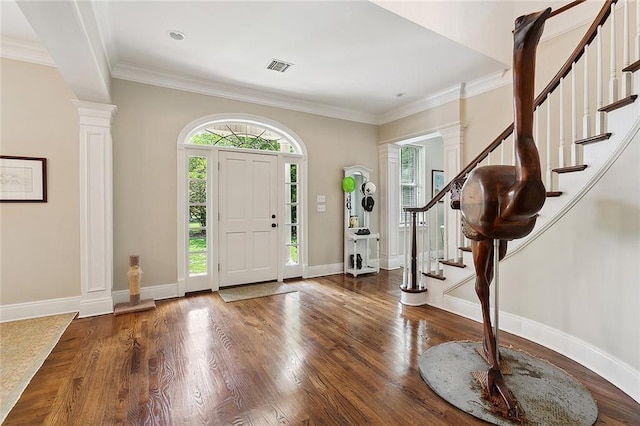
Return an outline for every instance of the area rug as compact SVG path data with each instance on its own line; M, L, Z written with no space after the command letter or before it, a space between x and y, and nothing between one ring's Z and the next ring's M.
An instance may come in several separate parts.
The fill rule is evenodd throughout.
M271 283L257 284L226 288L218 291L218 293L226 303L232 302L268 296L288 293L297 291L292 286L282 283L273 282L275 283Z
M10 322L0 323L0 423L2 423L19 398L22 393L51 352L74 317L76 313L65 314Z
M502 362L508 363L510 373L504 375L505 382L517 398L526 416L526 425L564 426L568 425L585 426L592 426L598 418L598 409L595 401L587 388L576 379L548 362L521 351L501 346L500 355ZM492 424L503 426L513 426L517 424L506 419L499 413L506 409L498 397L498 403L494 405L495 401L487 401L483 396L487 390L482 388L486 380L487 363L482 355L482 342L452 341L429 347L418 360L421 376L433 391L448 402L463 411Z

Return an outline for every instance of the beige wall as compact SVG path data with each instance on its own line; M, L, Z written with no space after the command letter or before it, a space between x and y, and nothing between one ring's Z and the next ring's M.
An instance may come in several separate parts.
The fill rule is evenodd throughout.
M10 60L1 59L1 130L0 153L4 155L47 157L47 171L48 203L0 203L0 304L4 305L76 296L80 296L79 227L79 137L77 110L70 101L74 96L55 68Z
M543 42L539 44L537 51L536 64L536 94L540 93L549 82L555 75L576 47L588 28L588 24L580 27Z
M175 90L120 80L113 80L112 100L119 108L113 124L114 155L114 289L126 289L126 271L129 254L140 254L143 273L143 286L175 283L177 279L177 206L176 171L178 134L192 121L211 114L230 113L254 114L281 123L296 133L306 145L309 159L309 251L308 262L309 266L341 263L343 242L343 194L340 186L344 166L358 164L374 169L372 180L377 180L376 126L368 125ZM316 195L326 195L326 213L316 213Z
M459 99L434 108L421 112L378 126L377 135L377 139L379 144L401 141L408 138L427 134L428 132L443 126L459 122L461 119L461 105Z
M510 84L491 91L463 100L463 124L465 124L463 154L463 165L467 164L483 150L503 131L513 122L512 91L512 85Z

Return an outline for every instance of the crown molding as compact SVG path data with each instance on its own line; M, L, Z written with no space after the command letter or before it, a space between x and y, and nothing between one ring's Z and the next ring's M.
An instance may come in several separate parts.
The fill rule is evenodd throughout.
M409 104L380 115L377 124L385 124L418 113L440 106L452 101L461 99L464 88L464 83L460 83L460 84L453 86L431 95L426 96Z
M97 28L99 36L99 41L102 47L103 53L109 72L111 73L114 66L117 62L117 56L113 47L115 38L113 29L110 24L111 20L108 17L108 13L105 8L106 2L92 1L89 4L95 19L95 24Z
M291 97L279 95L263 91L208 80L190 79L167 73L134 67L126 65L118 65L112 71L112 77L120 79L190 92L229 99L296 111L369 124L377 124L377 120L375 115L365 113L353 110L340 108L328 105L309 102Z
M410 104L388 112L379 116L377 124L381 125L441 106L451 101L465 99L487 92L512 83L512 74L511 69L504 69L468 82L455 85L436 93L429 95Z
M505 86L512 84L513 79L512 68L507 68L471 81L465 84L463 89L462 98L465 99L485 93L496 89Z
M0 57L26 62L34 63L42 65L56 67L56 65L46 49L41 43L15 39L6 37L2 37L0 40Z
M126 65L117 65L111 69L111 77L146 84L234 100L318 115L366 124L381 125L440 106L452 101L464 99L490 91L511 83L511 69L499 71L466 83L461 83L424 97L412 103L379 115L323 104L310 102L292 97L275 94L260 90L208 80L186 78L178 75ZM0 56L11 59L56 67L55 63L42 44L3 37L0 41ZM105 48L107 62L110 66L115 61L111 51Z

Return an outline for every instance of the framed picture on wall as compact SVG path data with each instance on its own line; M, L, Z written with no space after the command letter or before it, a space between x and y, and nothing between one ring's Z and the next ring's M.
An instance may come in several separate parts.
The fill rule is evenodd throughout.
M444 179L444 174L443 170L437 170L433 169L432 172L432 198L440 192L443 188L445 184Z
M4 156L0 156L0 202L47 202L46 162L46 158L30 157Z

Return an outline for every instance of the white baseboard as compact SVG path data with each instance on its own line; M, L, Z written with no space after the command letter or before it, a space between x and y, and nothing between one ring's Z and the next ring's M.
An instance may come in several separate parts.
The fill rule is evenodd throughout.
M159 300L178 297L178 283L173 283L171 284L143 287L140 288L140 296L142 300L148 299ZM125 303L130 301L130 295L129 290L120 290L112 292L114 304L121 303Z
M78 317L83 318L113 313L113 309L114 305L112 296L93 299L81 300L79 306L79 313Z
M113 291L112 297L110 297L83 301L81 296L74 297L53 299L0 306L0 322L14 321L73 312L79 312L79 318L88 317L112 313L115 304L129 301L129 290ZM177 297L177 284L167 284L141 288L141 299L147 299L151 298L157 300Z
M32 302L22 303L0 306L0 322L14 321L73 312L79 312L81 300L81 296L54 299Z
M500 312L500 329L539 344L557 352L579 363L609 381L638 402L640 402L640 372L624 362L575 337L548 326L510 313ZM482 321L481 309L479 304L445 294L442 309L479 322Z
M305 266L303 274L303 278L311 278L323 276L332 275L338 274L344 272L343 263L337 263L333 264L321 265L309 266Z
M401 268L403 265L403 256L393 256L389 257L381 256L380 263L380 268L386 270L392 270Z

